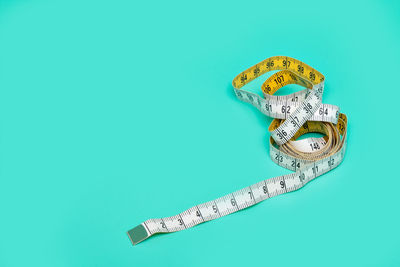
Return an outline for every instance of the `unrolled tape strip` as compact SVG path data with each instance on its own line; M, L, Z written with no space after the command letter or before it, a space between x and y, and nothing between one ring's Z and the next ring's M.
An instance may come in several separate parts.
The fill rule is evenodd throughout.
M294 172L290 174L264 180L214 200L193 207L175 216L147 220L128 231L128 235L134 245L157 233L175 232L189 228L206 221L210 221L246 208L272 197L299 189L312 180L338 166L343 160L346 144L347 118L345 114L340 113L337 106L322 103L322 97L324 89L324 76L318 71L298 60L284 56L276 56L267 59L253 66L236 76L232 82L235 93L239 99L253 105L266 115L274 118L269 127L271 133L270 142L270 156L275 163ZM279 70L266 80L262 86L264 98L251 92L241 89L245 85L265 73L274 70ZM285 96L278 96L272 95L284 85L295 84L303 86L304 90ZM310 132L322 133L325 137L296 140L301 136Z

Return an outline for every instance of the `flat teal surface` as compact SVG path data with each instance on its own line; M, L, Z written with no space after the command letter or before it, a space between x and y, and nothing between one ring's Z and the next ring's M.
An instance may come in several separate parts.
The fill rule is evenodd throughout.
M25 266L120 266L400 266L400 190L398 130L399 124L400 4L393 1L336 1L329 3L322 1L198 1L157 1L0 0L0 267ZM287 55L303 61L323 73L326 78L324 102L339 105L349 118L348 147L344 162L336 169L320 177L299 191L268 200L244 211L176 233L155 236L133 247L125 232L147 219L174 215L197 204L208 201L259 181L290 172L272 163L268 154L268 125L271 120L251 106L236 99L230 82L238 73L266 58L275 55Z

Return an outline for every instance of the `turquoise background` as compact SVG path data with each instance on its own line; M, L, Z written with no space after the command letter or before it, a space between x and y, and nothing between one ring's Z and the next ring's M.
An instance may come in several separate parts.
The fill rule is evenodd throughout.
M204 1L196 2L156 1L0 0L0 266L284 266L400 266L400 186L397 132L400 93L398 82L400 58L400 3L393 1L312 1ZM154 236L133 248L125 232L147 219L174 215L192 206L218 197L264 179L288 173L268 158L267 127L271 120L249 105L235 99L230 81L244 69L273 55L285 55L300 59L326 75L324 102L339 105L349 118L349 134L347 154L342 165L296 192L274 198L241 212L178 233Z

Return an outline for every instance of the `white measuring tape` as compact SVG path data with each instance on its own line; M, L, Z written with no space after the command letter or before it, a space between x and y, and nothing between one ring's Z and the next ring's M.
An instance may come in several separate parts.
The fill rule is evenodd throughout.
M175 216L147 220L129 231L128 235L134 245L157 233L175 232L189 228L206 221L210 221L249 207L271 197L296 190L302 187L310 181L338 166L343 159L346 145L347 118L345 114L341 114L337 106L322 103L322 97L324 86L324 76L313 68L293 58L282 56L277 56L266 59L238 75L233 81L234 90L238 98L253 105L266 115L275 118L269 128L271 132L270 145L270 155L272 160L279 165L293 171L293 173L264 180L222 197L193 207ZM265 73L274 70L280 70L265 81L262 87L264 98L239 88ZM298 84L307 88L303 90L286 96L273 96L275 92L287 84ZM324 133L325 137L296 140L299 136L309 132Z

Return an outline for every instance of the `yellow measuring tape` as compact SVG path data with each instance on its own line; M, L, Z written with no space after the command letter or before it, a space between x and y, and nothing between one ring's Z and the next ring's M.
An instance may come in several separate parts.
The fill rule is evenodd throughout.
M214 200L197 205L175 216L147 220L128 231L128 235L134 245L157 233L175 232L189 228L203 222L212 220L235 212L256 204L271 197L296 190L302 187L310 181L338 166L343 160L346 144L347 120L346 114L340 113L337 106L322 103L325 77L319 72L301 61L285 56L276 56L267 59L247 69L235 77L232 83L236 94L239 99L253 105L266 115L274 118L269 127L271 133L270 144L270 155L272 160L279 165L293 171L293 173L264 180ZM263 98L256 94L242 89L244 86L265 73L278 70L265 81L262 86ZM279 89L290 84L295 84L303 86L304 90L285 96L274 96ZM325 136L318 138L309 138L298 140L300 136L312 132L320 133Z

